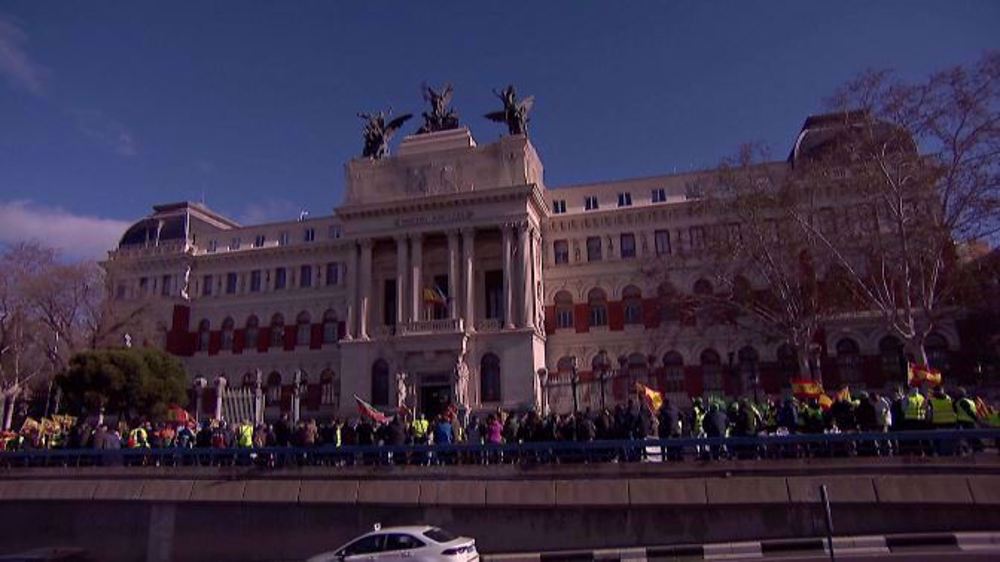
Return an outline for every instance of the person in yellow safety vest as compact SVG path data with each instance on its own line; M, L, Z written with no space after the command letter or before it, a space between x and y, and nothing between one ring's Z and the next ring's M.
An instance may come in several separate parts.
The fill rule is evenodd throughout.
M956 418L957 427L964 429L972 429L976 428L979 418L975 402L968 397L964 388L958 388L956 392L957 400L955 404Z
M237 445L241 448L253 448L253 440L254 430L253 426L249 421L244 419L237 429Z
M939 387L935 391L929 401L931 410L931 423L935 429L949 429L954 428L957 421L957 416L955 410L955 406L951 397L946 394L943 389Z
M414 443L419 444L427 444L427 439L429 427L429 423L426 419L424 413L419 413L411 424Z
M127 445L130 448L147 448L149 447L147 430L141 425L140 425L130 430Z
M916 430L925 428L926 414L927 405L924 396L920 394L919 389L912 386L904 402L904 417L906 424L906 429Z

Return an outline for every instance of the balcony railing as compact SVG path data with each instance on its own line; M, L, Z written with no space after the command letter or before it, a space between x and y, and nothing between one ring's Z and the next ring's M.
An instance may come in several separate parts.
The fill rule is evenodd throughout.
M497 332L501 330L502 326L501 320L496 318L489 318L485 319L482 319L475 323L476 332Z
M396 334L401 336L410 335L443 334L463 332L463 323L462 319L444 319L424 320L399 324L396 329Z

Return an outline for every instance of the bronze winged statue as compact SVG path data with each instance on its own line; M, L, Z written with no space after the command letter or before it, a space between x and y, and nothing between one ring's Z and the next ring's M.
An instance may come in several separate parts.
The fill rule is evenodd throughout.
M493 90L494 94L501 100L504 108L500 111L492 112L484 115L489 120L506 124L510 135L527 135L528 129L528 114L533 107L534 97L530 96L518 103L515 89L513 85L509 85L499 92Z
M416 133L421 134L447 130L457 129L459 125L458 115L454 110L448 107L452 99L453 91L451 84L446 84L440 92L424 84L421 87L423 97L431 106L431 111L422 113L424 124Z
M363 133L364 143L362 157L378 160L389 154L388 143L397 130L408 120L412 117L412 114L404 114L386 123L386 119L392 114L391 108L386 112L379 111L373 114L361 113L357 115L366 122Z

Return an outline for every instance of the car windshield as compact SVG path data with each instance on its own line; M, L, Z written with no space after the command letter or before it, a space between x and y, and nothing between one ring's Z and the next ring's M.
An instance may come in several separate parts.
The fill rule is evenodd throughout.
M439 543L445 543L456 539L457 536L449 532L439 528L432 528L422 533L428 538Z

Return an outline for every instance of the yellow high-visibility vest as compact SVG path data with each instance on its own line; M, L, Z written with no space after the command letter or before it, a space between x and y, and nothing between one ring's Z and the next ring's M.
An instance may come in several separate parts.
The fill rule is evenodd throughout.
M920 393L915 395L907 396L907 402L904 414L906 420L926 420L925 399Z
M954 424L957 420L953 402L951 398L946 395L942 398L934 397L930 398L931 412L931 419L933 424L940 425Z

